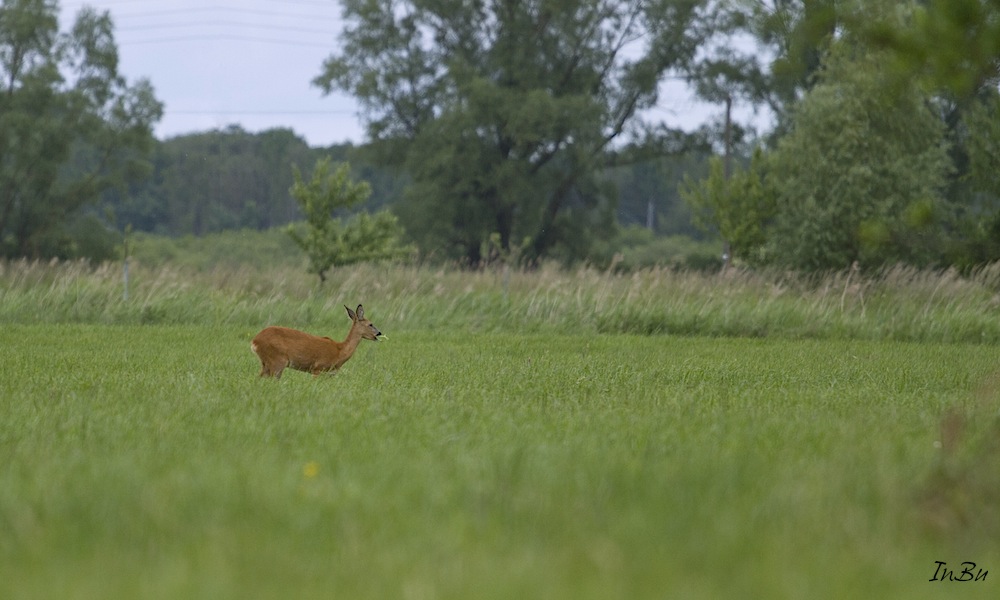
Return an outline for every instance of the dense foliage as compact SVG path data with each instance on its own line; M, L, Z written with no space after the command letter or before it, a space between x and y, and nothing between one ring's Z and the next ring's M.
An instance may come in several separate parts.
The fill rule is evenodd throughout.
M352 180L367 182L372 193L362 204L337 210L336 216L347 218L356 213L376 213L387 208L402 219L401 201L409 180L401 170L375 164L374 147L345 144L323 148L310 148L303 139L289 130L271 130L253 134L233 125L221 130L175 137L157 143L151 159L153 175L123 192L112 190L104 195L98 214L111 216L119 228L130 224L138 231L176 236L203 235L228 230L267 230L307 219L291 192L296 168L305 180L313 177L316 162L326 156L337 164L350 163ZM691 225L688 210L676 191L675 182L681 174L701 172L706 155L694 153L683 156L670 156L617 167L601 172L604 186L619 192L615 220L622 227L647 226L652 202L653 230L663 234L701 236ZM574 257L606 263L616 252L611 247L624 241L620 234L613 239L592 244L587 254ZM441 257L437 245L422 244L423 254ZM409 232L408 241L423 240L420 230Z
M750 244L734 248L739 259L809 270L842 269L856 263L866 267L893 263L970 265L1000 259L1000 199L994 175L1000 135L997 107L997 83L1000 78L1000 36L993 26L1000 18L997 2L966 0L954 3L842 2L739 2L742 28L774 51L771 74L796 73L794 91L780 96L787 100L779 104L753 87L766 79L745 77L754 69L726 73L719 79L751 100L764 97L779 118L753 174L762 182L763 195L734 192L741 184L723 184L711 177L688 186L690 203L697 211L711 204L707 224L725 238L736 223L751 223L761 235ZM960 45L942 44L942 39L962 38ZM955 48L975 49L960 59ZM767 84L765 88L777 93L787 88ZM773 205L773 217L761 220L757 214L768 214Z
M929 110L928 101L914 85L900 91L879 84L886 78L877 55L830 57L819 82L802 101L792 120L792 131L780 140L771 157L769 179L776 204L774 224L767 232L768 259L775 263L809 270L842 268L857 261L863 265L899 261L922 265L940 256L940 222L950 215L942 196L949 167L942 122Z
M74 255L81 253L67 225L70 217L95 200L101 192L149 173L145 158L152 145L151 125L159 119L162 109L147 80L130 84L118 73L118 56L110 16L84 7L68 32L59 32L56 3L43 0L4 0L0 8L0 256ZM87 223L78 226L78 232L86 235Z
M551 253L573 258L585 257L593 240L608 236L614 224L615 197L600 174L613 159L616 144L644 141L655 129L642 119L641 110L656 105L661 78L671 70L683 69L696 53L701 35L700 1L538 0L523 2L406 1L399 3L346 2L342 51L330 57L316 81L325 91L342 90L355 95L366 110L369 135L386 149L383 159L404 165L413 181L398 208L406 226L425 247L439 248L448 256L475 264L482 260L482 243L497 233L502 247L534 259Z
M350 144L324 148L311 148L302 137L287 129L274 129L252 134L233 124L225 129L179 136L157 143L151 160L153 172L149 178L121 192L113 191L104 196L102 206L120 226L131 224L136 230L173 235L200 235L230 229L269 229L303 217L290 191L293 181L293 168L310 168L320 157L329 156L339 162L347 161L353 152ZM372 205L385 204L386 189L393 189L388 177L369 169L359 171L373 186Z
M289 130L273 130L251 135L236 126L225 130L176 137L158 144L152 158L153 174L148 180L134 185L124 193L109 195L104 202L121 225L130 224L138 230L172 234L201 234L233 228L267 228L286 223L300 216L287 191L292 182L291 164L311 164L316 153L299 137Z

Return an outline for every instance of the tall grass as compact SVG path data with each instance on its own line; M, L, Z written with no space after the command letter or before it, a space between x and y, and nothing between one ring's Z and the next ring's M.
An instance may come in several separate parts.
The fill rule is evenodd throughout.
M337 269L322 289L308 273L283 267L228 266L202 269L133 264L128 299L124 298L121 264L90 265L80 262L36 262L23 260L0 263L0 320L7 323L222 324L256 325L280 323L319 328L344 324L342 304L364 303L375 321L386 330L451 328L467 331L514 331L568 333L621 333L708 336L850 339L1000 343L1000 265L990 265L964 276L952 270L934 271L898 266L870 275L844 272L809 278L787 273L734 270L720 275L658 268L622 273L583 267L568 271L549 264L534 270L464 270L428 266L365 264Z

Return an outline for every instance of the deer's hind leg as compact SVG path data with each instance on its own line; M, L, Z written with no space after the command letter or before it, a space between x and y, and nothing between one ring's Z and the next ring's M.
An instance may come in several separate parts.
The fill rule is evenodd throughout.
M288 365L288 363L272 362L269 364L262 361L262 369L260 375L262 377L273 377L280 380L283 371Z
M285 358L284 360L279 357L269 357L258 355L262 365L259 377L269 377L280 378L283 371L289 365L289 361Z

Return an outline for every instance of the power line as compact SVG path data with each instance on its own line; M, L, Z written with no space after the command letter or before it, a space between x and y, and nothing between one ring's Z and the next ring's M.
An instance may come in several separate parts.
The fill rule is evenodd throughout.
M123 46L201 42L237 42L258 43L305 48L332 48L338 28L332 25L340 22L339 17L331 14L310 15L299 12L288 13L244 6L230 7L219 3L181 8L158 9L135 12L120 12L107 6L130 5L144 0L101 0L99 9L109 9L116 23L117 42ZM196 14L220 14L219 18L204 20L187 20L171 22L143 22L150 20L158 21L164 17ZM331 3L287 0L282 0L282 5L331 7ZM232 16L267 17L267 23L250 22L228 18ZM306 19L312 25L331 23L330 29L305 26ZM137 37L144 33L161 31L166 35ZM310 38L295 34L321 36L325 39ZM285 24L276 23L275 19L285 19Z
M130 45L163 44L179 42L204 41L212 42L223 41L232 41L273 44L291 46L321 48L332 49L332 43L311 42L302 40L281 39L235 34L193 34L191 35L180 35L168 37L136 39L132 40L117 40L120 45Z
M274 116L297 115L307 116L312 115L318 116L327 115L348 115L353 114L357 111L346 109L316 110L309 109L297 110L270 110L250 109L246 110L234 109L207 110L203 109L171 109L168 107L167 112L177 115L200 116L208 116L223 115L230 116L234 115L253 116Z
M328 35L333 33L329 30L280 25L266 25L223 20L211 20L205 21L178 23L162 23L119 27L118 31L125 33L136 31L145 31L165 29L187 29L203 27L232 27L250 29L261 29L269 31L282 31Z
M76 2L72 3L60 4L61 8L68 9L77 9L85 7L98 8L91 2ZM105 5L132 4L146 1L144 0L103 0L100 4Z
M311 0L264 0L264 1L275 4L308 6L325 7L329 8L331 2L327 1Z
M116 32L135 30L179 27L219 26L256 28L284 28L302 33L331 33L343 22L339 15L328 13L281 12L272 10L251 8L243 6L231 7L220 5L205 5L182 8L154 9L137 12L120 12L103 5L108 3L103 1L99 10L108 10L115 23ZM216 15L217 18L207 21L203 19L199 20L169 23L160 22L163 17L178 16L190 16L195 15ZM231 20L233 16L245 16L259 22L251 23ZM322 30L306 27L306 25L321 25L325 23L331 24L331 30ZM263 23L252 17L267 17ZM276 23L279 19L285 21L283 25ZM71 10L62 14L70 17ZM125 3L129 3L133 0L121 0ZM155 23L143 23L151 19ZM91 3L79 6L92 6ZM290 3L304 5L300 3Z
M73 9L79 9L85 7L91 7L99 9L108 6L126 5L143 3L148 5L150 0L100 0L100 6L95 6L95 2L90 1L74 2L62 4L62 8ZM312 0L258 0L272 4L280 4L283 6L299 6L331 8L332 2ZM223 4L216 3L207 5L201 4L198 6L212 9L231 10L238 10L238 8ZM199 7L191 7L190 10L195 10Z
M201 6L184 9L170 9L154 10L138 13L114 13L113 17L117 20L147 19L180 15L190 15L198 13L223 13L227 15L247 15L306 20L313 23L318 21L341 22L340 17L335 15L322 15L299 13L290 13L239 7L231 7L211 6Z

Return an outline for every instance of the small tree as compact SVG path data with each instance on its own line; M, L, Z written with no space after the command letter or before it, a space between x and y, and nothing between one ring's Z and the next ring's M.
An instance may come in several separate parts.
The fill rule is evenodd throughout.
M310 180L305 182L297 166L293 166L294 182L289 192L300 206L306 218L305 224L289 225L285 231L309 257L309 272L317 274L321 284L325 282L327 272L331 267L365 261L398 258L408 253L409 249L400 243L403 233L395 216L385 210L372 215L362 213L345 222L333 216L336 211L351 208L364 203L370 195L371 189L367 182L353 182L350 177L350 166L344 162L331 174L331 158L325 157L317 161Z
M697 182L685 176L679 191L683 199L692 210L692 221L695 226L707 233L718 233L728 245L733 255L745 259L758 258L766 241L765 226L773 218L775 209L772 196L765 191L761 176L763 155L759 150L754 153L749 169L737 168L727 179L722 159L718 157L711 157L709 164L709 176L705 179Z

